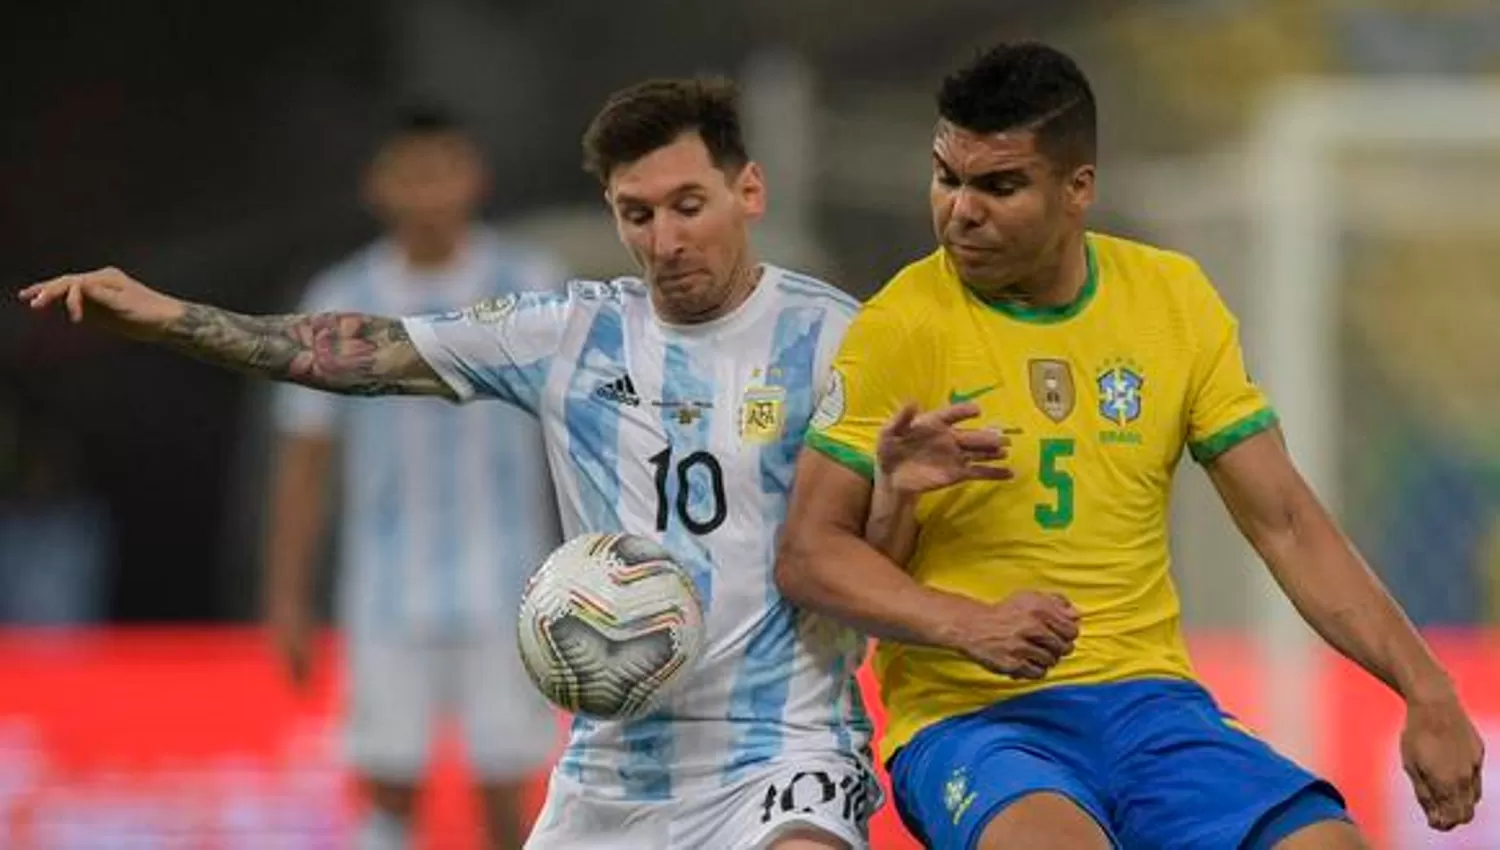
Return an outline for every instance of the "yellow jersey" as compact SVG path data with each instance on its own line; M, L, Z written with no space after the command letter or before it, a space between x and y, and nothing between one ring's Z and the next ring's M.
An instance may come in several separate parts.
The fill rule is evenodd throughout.
M969 483L924 495L916 507L922 531L908 569L921 584L991 602L1025 589L1060 592L1080 610L1082 619L1074 651L1039 681L1021 681L994 674L955 652L882 641L874 661L889 721L883 749L890 754L929 724L1038 689L1151 677L1193 677L1181 632L1179 599L1169 572L1168 516L1173 472L1185 446L1202 463L1275 424L1275 415L1245 369L1235 320L1197 264L1186 256L1091 232L1086 237L1088 279L1070 306L1041 308L986 303L965 288L942 249L902 270L861 310L848 331L808 435L807 445L870 477L879 430L906 402L915 401L928 410L967 400L981 406L981 419L968 425L1000 427L1010 438L1011 481Z

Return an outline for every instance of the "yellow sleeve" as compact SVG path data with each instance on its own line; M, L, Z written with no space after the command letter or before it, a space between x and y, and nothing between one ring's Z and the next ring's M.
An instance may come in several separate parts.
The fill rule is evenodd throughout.
M1275 426L1277 418L1266 396L1249 376L1239 338L1238 322L1195 264L1192 272L1200 278L1204 293L1195 311L1195 323L1201 332L1193 366L1193 378L1188 427L1188 444L1192 458L1205 465L1244 440Z
M866 305L851 323L836 356L805 437L805 444L865 477L873 479L876 448L882 426L905 404L922 399L919 389L920 375L915 371L919 362L908 342L910 335L896 310L877 300Z

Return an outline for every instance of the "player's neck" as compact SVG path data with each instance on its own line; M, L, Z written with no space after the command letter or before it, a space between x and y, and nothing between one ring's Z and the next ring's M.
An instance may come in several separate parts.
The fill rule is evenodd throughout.
M467 244L468 236L467 229L456 233L403 238L398 236L397 240L402 258L409 269L416 272L432 272L441 271L454 265L461 256Z
M758 285L762 274L762 267L750 257L736 272L733 278L733 283L724 302L706 320L712 320L728 315L737 309L747 301Z
M702 325L715 321L731 314L745 303L757 288L764 268L754 259L747 259L746 263L737 268L731 277L731 284L726 288L724 298L713 307L691 315L675 315L666 304L659 302L653 292L653 305L659 318L672 325Z

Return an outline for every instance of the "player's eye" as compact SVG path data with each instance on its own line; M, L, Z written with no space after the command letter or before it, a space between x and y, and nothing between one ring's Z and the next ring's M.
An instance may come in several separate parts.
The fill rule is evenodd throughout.
M936 178L939 184L945 187L952 188L957 188L960 184L958 178L951 172L945 169L939 168L936 172Z
M680 201L676 204L676 209L679 214L686 216L694 216L700 213L705 206L704 201L700 198L687 198Z
M621 217L628 223L635 226L639 226L647 224L652 219L652 214L649 209L641 207L632 207L621 210Z
M1017 193L1026 186L1024 181L1011 178L1001 178L976 181L975 187L986 194L997 197L1007 197Z

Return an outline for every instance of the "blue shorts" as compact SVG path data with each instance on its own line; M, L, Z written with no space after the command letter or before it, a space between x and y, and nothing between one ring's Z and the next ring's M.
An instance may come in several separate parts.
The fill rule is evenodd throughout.
M1101 685L1063 686L1008 700L971 714L950 718L923 729L894 755L889 764L896 806L907 827L929 848L972 850L987 824L1009 804L1031 793L1052 792L1068 797L1094 818L1117 848L1128 850L1265 850L1302 827L1329 820L1349 820L1342 798L1331 785L1308 772L1240 728L1200 685L1187 681L1151 679Z

